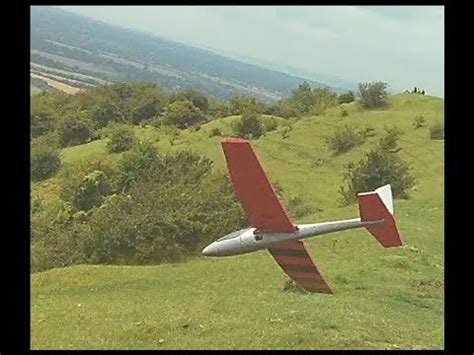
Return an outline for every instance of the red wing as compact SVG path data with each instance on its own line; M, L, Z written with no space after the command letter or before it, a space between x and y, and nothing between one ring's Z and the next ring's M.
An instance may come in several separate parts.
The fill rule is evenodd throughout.
M286 274L299 285L308 291L313 292L332 294L331 290L314 264L311 258L307 252L302 241L291 241L278 244L273 247L268 249L270 253Z
M241 203L250 225L263 232L294 232L298 228L292 223L280 202L259 161L258 158L247 140L235 138L228 138L221 142L227 163L228 168L235 192Z

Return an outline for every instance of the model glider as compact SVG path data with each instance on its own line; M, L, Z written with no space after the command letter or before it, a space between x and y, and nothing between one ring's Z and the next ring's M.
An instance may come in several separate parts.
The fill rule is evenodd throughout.
M365 227L384 248L402 246L402 241L398 231L394 217L392 194L390 185L386 185L371 192L359 193L357 197L359 205L360 218L319 223L307 224L296 224L292 222L275 192L248 140L234 138L229 138L221 141L232 183L236 194L242 206L251 227L230 233L207 246L202 252L205 256L227 256L247 253L267 248L271 255L287 275L299 285L310 292L333 293L306 250L302 239L348 229Z

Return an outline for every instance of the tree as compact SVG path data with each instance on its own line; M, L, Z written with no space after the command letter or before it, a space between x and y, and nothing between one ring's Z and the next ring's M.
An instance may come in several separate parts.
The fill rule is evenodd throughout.
M107 143L107 150L112 153L122 152L129 149L136 143L137 139L135 133L133 129L130 125L122 124L115 124L110 127L108 134L109 140Z
M112 188L109 180L105 173L99 170L95 170L90 173L85 175L74 194L73 205L77 210L87 211L94 207L100 206L104 200L111 192Z
M228 105L224 102L219 101L214 99L210 99L209 102L208 114L212 120L213 119L214 119L226 117L230 115L230 110Z
M46 145L38 144L33 144L31 150L30 167L31 179L34 181L43 180L48 178L52 176L59 170L60 164L60 160L59 153L54 147Z
M90 110L92 122L99 127L106 126L108 122L114 121L119 122L127 122L137 124L143 121L153 118L161 113L166 104L166 97L162 90L154 83L144 82L130 82L126 83L116 83L102 86L82 92L76 95L76 99L78 106Z
M183 101L176 101L172 103L167 106L163 115L162 122L168 125L173 125L181 129L184 129L196 124L202 122L206 120L206 118L200 110L189 100Z
M246 110L250 110L259 113L263 112L265 106L261 103L256 101L254 97L240 96L235 96L230 99L229 104L230 111L231 115L239 115L243 114Z
M388 84L384 82L380 81L365 83L359 83L359 90L360 102L362 106L369 109L382 108L388 106L388 94L387 90Z
M303 114L309 113L310 110L314 102L314 98L312 90L309 84L304 80L297 88L293 90L291 94L291 98L296 105L299 111Z
M52 107L48 106L41 102L36 101L32 101L30 117L30 130L32 138L38 137L49 133L53 131L57 119L56 114Z
M263 127L260 121L260 115L254 111L247 109L242 115L241 119L237 121L234 125L234 134L239 137L250 139L251 138L258 139L264 132Z
M172 95L169 100L169 104L178 101L185 101L187 100L192 102L194 106L200 109L203 114L207 114L209 107L209 103L207 97L199 92L195 90L191 89L185 89L179 92Z
M154 145L150 142L144 141L146 142L140 142L135 145L128 151L124 153L118 167L119 183L119 189L127 189L137 181L151 176L158 177L163 167L163 159Z
M312 90L313 100L311 107L310 112L317 115L323 113L326 109L338 105L337 93L328 88L322 87L317 87Z
M346 184L340 187L341 202L347 204L355 200L357 193L371 191L386 184L391 184L394 197L408 198L408 191L415 185L415 179L410 173L410 166L405 162L395 153L393 153L390 149L394 144L388 145L381 141L378 147L368 152L365 157L357 163L352 162L347 165L344 177Z
M85 143L91 139L93 134L92 126L88 114L83 111L79 112L72 113L61 118L59 121L57 129L59 142L62 147L77 145Z

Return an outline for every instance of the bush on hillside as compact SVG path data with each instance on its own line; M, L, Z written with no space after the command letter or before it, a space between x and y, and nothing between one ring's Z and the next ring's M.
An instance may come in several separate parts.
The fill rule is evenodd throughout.
M31 180L36 181L43 180L53 176L56 174L60 167L61 162L60 160L59 151L55 148L53 146L40 144L36 144L31 146L30 168Z
M368 125L361 127L358 132L364 140L367 138L372 137L376 135L375 129L371 126L369 125Z
M202 176L199 180L159 181L155 179L139 180L126 195L119 195L105 202L103 206L93 213L90 220L91 231L83 245L87 259L93 263L152 264L182 260L189 255L198 255L204 246L217 238L245 225L245 220L239 204L235 199L227 179L223 177Z
M167 125L171 125L175 126L180 129L185 129L189 127L205 121L206 119L205 115L189 100L183 101L176 101L168 105L163 113L162 122Z
M282 137L282 139L284 139L288 138L292 129L292 126L290 125L285 125L281 128L280 132Z
M351 91L346 92L348 93L340 94L338 97L338 103L340 104L345 103L349 103L354 101L355 100L355 96L353 92Z
M380 81L365 83L359 83L359 88L360 104L365 108L370 109L383 108L388 106L388 94L387 90L388 84Z
M98 169L85 175L76 190L73 197L72 203L75 208L80 211L87 211L94 207L100 206L105 199L112 191L112 186L110 181L106 174Z
M415 129L416 129L420 128L425 127L425 123L426 123L425 119L423 115L420 115L416 116L413 122L413 125Z
M91 120L98 127L104 127L110 122L126 122L136 124L154 117L160 115L166 103L166 96L162 90L154 83L146 82L127 82L125 83L116 83L100 86L93 89L87 90L76 95L75 100L78 106L87 109L91 114Z
M312 213L312 209L308 206L300 196L291 197L288 203L288 209L293 218L300 218L308 215Z
M273 131L277 129L278 127L278 121L274 117L270 117L264 120L263 119L262 126L263 130L265 133Z
M32 138L38 137L49 133L53 131L57 120L56 114L52 108L43 104L43 105L38 104L34 105L34 101L32 101L31 111L30 116L30 132Z
M273 109L273 114L280 117L286 118L297 117L301 116L301 113L294 101L293 102L290 98L286 98L281 100L276 103Z
M265 106L252 97L242 96L235 96L230 99L228 106L231 115L242 115L246 112L254 112L260 114L265 110Z
M135 133L132 127L128 125L122 124L115 124L110 127L107 133L109 140L107 143L106 147L109 153L115 153L122 152L131 148L137 141Z
M208 137L209 135L209 137L222 136L222 133L220 129L216 127L214 127L214 128L210 130Z
M171 95L169 99L169 104L178 101L190 101L196 107L204 114L208 113L209 106L209 102L206 96L195 90L191 89L185 89Z
M57 132L60 145L63 147L78 145L83 144L91 140L93 136L93 132L90 119L86 112L75 112L77 113L72 113L61 118L58 123Z
M312 114L319 115L323 114L328 108L336 106L338 102L337 94L329 88L321 87L317 87L312 90L312 105L310 111Z
M226 117L231 115L229 106L226 102L222 102L215 99L209 99L209 105L207 113L211 120L212 119L216 119Z
M136 144L129 150L124 153L119 163L118 170L118 190L127 189L135 182L141 179L160 174L163 166L163 159L154 145L151 142L145 141Z
M72 223L61 224L49 222L50 226L47 231L44 231L32 241L31 248L30 259L31 263L30 268L31 272L39 272L58 267L65 267L86 262L83 250L83 241L85 233L81 232L84 226L71 224ZM32 233L37 232L38 228L32 225Z
M336 154L340 154L348 151L364 142L364 140L359 132L352 127L346 125L342 127L337 128L325 139L329 149Z
M402 133L403 133L399 127L395 126L390 128L385 128L386 133L382 136L379 142L379 148L386 151L391 152L397 152L402 148L399 148L398 143L399 138Z
M432 140L437 139L444 139L444 127L443 123L439 122L437 122L430 126L430 137Z
M257 139L264 134L264 130L262 124L260 120L260 114L259 114L252 110L246 110L242 115L241 119L234 122L233 127L234 134L238 137L249 139Z
M348 204L354 201L358 193L372 191L386 184L391 184L393 195L395 197L407 198L409 190L415 185L415 179L410 173L410 166L405 162L395 153L393 153L386 149L380 149L380 143L378 147L368 152L364 158L356 163L351 162L346 166L346 170L344 174L345 185L341 186L340 190L341 200L342 204Z

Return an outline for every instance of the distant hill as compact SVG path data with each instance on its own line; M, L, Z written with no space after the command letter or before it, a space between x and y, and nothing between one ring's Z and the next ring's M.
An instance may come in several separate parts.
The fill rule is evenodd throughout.
M325 83L307 79L235 60L207 50L171 41L155 36L110 25L71 13L54 7L31 7L31 69L37 75L56 75L55 79L69 85L82 88L97 85L106 82L143 80L156 82L168 92L185 87L197 88L205 94L224 99L237 95L248 95L265 102L272 102L287 95L305 79L313 86L330 86ZM338 92L346 91L348 87L333 87Z

